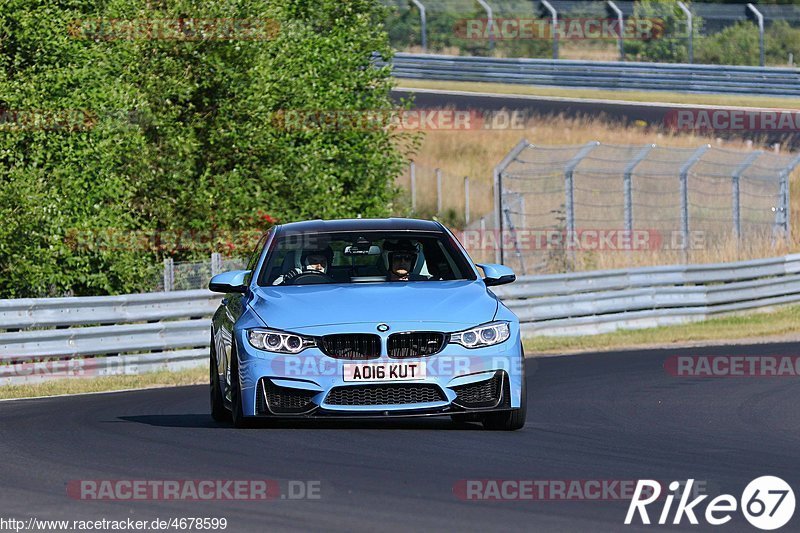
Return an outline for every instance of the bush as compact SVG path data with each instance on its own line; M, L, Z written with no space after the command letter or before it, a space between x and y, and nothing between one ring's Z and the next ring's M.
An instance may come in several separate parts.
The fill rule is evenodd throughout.
M384 10L371 0L222 0L211 3L180 0L166 4L135 0L76 0L56 4L45 0L7 0L0 16L0 110L41 110L44 115L85 109L87 120L78 127L45 130L0 123L0 214L4 221L0 234L0 297L108 294L148 289L156 265L167 255L179 260L205 258L213 250L241 256L248 254L256 236L273 222L321 217L380 216L390 213L396 192L394 181L416 139L381 129L286 129L276 117L285 109L357 111L392 108L390 71L370 67L373 51L388 59L391 53L383 26ZM280 24L276 38L265 40L92 40L69 34L75 19L172 19L176 18L271 18ZM125 235L191 235L213 236L179 244L167 239L124 239Z
M634 17L642 19L657 19L662 23L660 35L655 33L653 38L644 40L625 41L625 48L626 54L630 60L661 62L688 62L688 52L687 19L675 0L641 0L634 5ZM701 31L703 22L700 17L694 16L693 21L693 31L696 41Z
M749 21L742 21L728 27L717 33L701 39L695 53L696 61L700 63L728 65L759 65L759 36L758 27Z

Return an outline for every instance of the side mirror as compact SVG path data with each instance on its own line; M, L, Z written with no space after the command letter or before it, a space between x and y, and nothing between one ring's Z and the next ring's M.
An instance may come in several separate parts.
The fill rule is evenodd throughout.
M512 269L506 266L498 264L477 264L483 271L485 276L483 280L486 286L496 286L511 283L515 281L516 277Z
M221 273L216 275L210 280L208 288L213 292L226 294L231 293L245 293L247 289L245 282L245 277L251 272L248 270L237 270Z

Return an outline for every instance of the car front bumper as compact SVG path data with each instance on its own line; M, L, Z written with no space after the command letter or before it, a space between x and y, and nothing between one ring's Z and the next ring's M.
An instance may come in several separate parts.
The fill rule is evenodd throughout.
M453 414L501 411L519 408L524 374L524 363L517 324L512 322L510 339L491 347L468 349L456 344L447 344L441 352L430 356L405 359L388 358L385 354L379 358L359 361L332 358L316 348L309 348L297 355L282 355L255 349L248 343L244 329L235 332L238 353L242 403L245 416L256 416L290 418L331 417L359 418L425 416L443 416ZM424 378L399 381L368 380L355 382L345 380L344 365L357 364L371 365L376 363L393 364L411 363L424 364L427 371ZM411 325L396 324L394 330L407 330Z

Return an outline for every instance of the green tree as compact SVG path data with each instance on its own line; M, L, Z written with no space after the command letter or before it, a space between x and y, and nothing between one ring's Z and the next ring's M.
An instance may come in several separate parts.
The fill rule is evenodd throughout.
M0 124L0 214L4 222L0 234L0 297L119 293L147 289L163 256L168 255L180 260L206 257L211 250L246 255L254 237L272 220L288 221L312 217L381 216L391 212L397 192L393 181L418 139L386 128L288 128L274 118L285 110L335 110L351 114L394 107L390 97L392 82L388 68L372 68L371 54L392 55L382 23L386 13L377 3L366 0L222 0L214 3L180 0L165 4L134 0L5 0L0 16L0 109L56 114L85 109L89 122L78 127L35 128L18 126L7 112ZM279 26L274 38L250 40L174 40L90 38L73 30L77 19L114 19L124 20L184 18L274 20ZM184 236L180 245L170 238L144 244L135 238L137 232ZM186 242L187 234L217 235L216 239ZM240 242L225 236L247 230Z

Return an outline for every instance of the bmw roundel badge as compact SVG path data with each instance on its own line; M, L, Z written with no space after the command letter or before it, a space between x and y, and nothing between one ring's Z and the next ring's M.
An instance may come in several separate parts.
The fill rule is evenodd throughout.
M385 332L389 330L390 328L387 324L383 323L382 323L377 326L377 330L380 332Z

